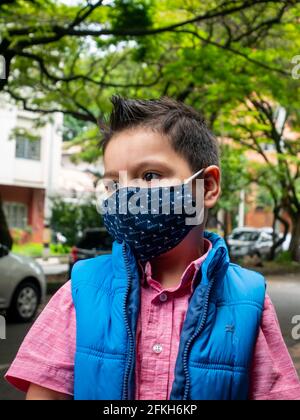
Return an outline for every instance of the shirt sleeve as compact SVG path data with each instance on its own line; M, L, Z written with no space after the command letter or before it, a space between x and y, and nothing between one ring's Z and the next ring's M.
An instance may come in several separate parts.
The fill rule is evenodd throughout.
M25 392L29 389L30 382L52 390L73 396L74 374L74 360L76 340L76 329L75 310L72 298L70 281L69 281L59 289L51 299L39 316L29 331L20 347L16 356L5 376L6 380L18 389Z
M267 295L265 301L262 318L253 358L250 375L250 394L249 399L254 400L300 400L300 382L297 373L282 336L277 316L273 305L269 296Z

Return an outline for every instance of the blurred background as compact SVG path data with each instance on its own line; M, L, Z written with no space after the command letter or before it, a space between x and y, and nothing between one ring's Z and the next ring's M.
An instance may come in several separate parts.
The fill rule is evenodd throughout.
M19 399L23 396L9 387L2 378L32 322L55 291L68 280L71 267L78 259L87 258L110 251L111 243L96 209L96 197L99 192L103 170L98 122L106 119L111 109L110 97L116 93L126 97L149 99L167 95L191 105L203 113L209 126L218 138L222 159L222 198L210 215L208 228L224 236L233 260L265 274L268 284L268 291L276 308L285 341L300 376L300 43L300 1L267 1L125 0L82 1L44 0L1 0L0 5L0 308L8 325L0 324L0 399Z

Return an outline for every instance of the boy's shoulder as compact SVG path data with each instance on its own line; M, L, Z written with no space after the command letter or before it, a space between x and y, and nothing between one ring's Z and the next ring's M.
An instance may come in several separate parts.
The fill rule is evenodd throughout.
M266 281L263 275L256 271L245 268L237 264L230 262L224 279L224 287L226 292L230 295L233 300L236 298L249 301L254 301L263 306L264 304L266 288Z
M231 262L229 262L228 271L230 272L227 274L233 275L242 276L243 279L249 279L249 278L253 281L255 280L260 282L265 280L264 276L259 272L258 271L247 268L244 267L238 264Z
M112 254L111 253L105 254L92 258L80 260L75 263L72 268L71 275L71 281L72 285L76 284L83 281L85 279L90 279L96 276L96 278L101 271L101 275L105 270L111 271L112 258Z

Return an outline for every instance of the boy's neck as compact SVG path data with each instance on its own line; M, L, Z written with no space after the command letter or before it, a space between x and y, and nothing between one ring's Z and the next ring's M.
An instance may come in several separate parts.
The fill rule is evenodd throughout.
M152 274L153 278L161 284L162 288L170 288L177 287L181 280L182 275L189 264L203 255L204 251L204 244L203 231L198 229L190 232L184 240L171 251L156 258L151 261Z

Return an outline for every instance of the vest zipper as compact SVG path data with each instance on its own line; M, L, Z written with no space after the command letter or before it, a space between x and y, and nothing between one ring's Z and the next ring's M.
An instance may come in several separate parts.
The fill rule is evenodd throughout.
M128 260L126 252L126 245L127 244L123 243L122 251L125 263L128 282L123 305L123 310L125 322L126 329L129 337L129 353L125 370L123 385L123 398L124 400L128 400L128 382L130 370L132 362L133 348L133 341L132 332L129 325L126 308L127 300L131 284L132 279L131 272L130 272Z
M189 349L192 342L202 331L205 325L207 317L209 300L211 290L215 281L214 277L209 284L206 293L205 297L203 313L202 317L201 322L198 327L194 334L191 336L186 345L186 347L184 351L183 360L183 366L184 372L186 379L184 390L184 395L182 399L187 400L189 392L190 384L190 379L187 362L187 358Z

